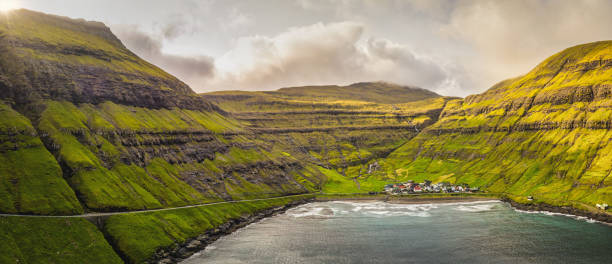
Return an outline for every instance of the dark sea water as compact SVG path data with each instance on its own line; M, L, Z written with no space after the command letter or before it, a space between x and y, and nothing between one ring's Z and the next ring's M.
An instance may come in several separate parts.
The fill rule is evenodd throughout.
M612 227L585 219L539 213L529 213L516 211L504 203L493 201L484 202L437 204L391 204L380 202L357 203L351 202L335 202L313 203L294 208L285 213L253 224L215 242L183 263L189 264L210 263L331 263L335 264L348 263L612 263Z

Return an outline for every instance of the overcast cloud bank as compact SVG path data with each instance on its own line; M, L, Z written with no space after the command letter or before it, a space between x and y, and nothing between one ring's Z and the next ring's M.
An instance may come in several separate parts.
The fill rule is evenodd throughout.
M217 90L269 90L289 86L329 84L347 84L356 82L381 80L426 88L442 94L463 96L483 91L498 81L526 73L543 59L569 46L599 40L612 39L612 15L612 1L598 0L535 0L491 1L487 0L443 1L385 1L300 0L289 2L269 1L274 8L267 10L257 7L261 2L208 1L205 10L194 8L194 12L179 16L162 17L155 24L154 30L143 31L137 26L118 24L110 26L125 45L139 55L182 79L198 92ZM210 56L203 47L201 55L174 55L164 51L169 45L176 54L176 47L189 36L204 35L220 36L203 30L212 30L197 23L198 15L215 15L215 10L219 11L216 21L224 21L218 29L229 36L223 52ZM292 14L295 19L278 21L299 21L298 25L287 22L284 29L280 25L270 26L270 16L281 16L286 13ZM176 4L196 6L190 0Z

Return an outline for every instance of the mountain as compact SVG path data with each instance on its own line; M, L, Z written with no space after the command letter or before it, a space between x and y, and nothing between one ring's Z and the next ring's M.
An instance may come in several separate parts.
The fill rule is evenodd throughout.
M183 82L130 52L103 23L73 19L24 10L16 10L0 16L0 213L55 215L141 210L175 207L219 201L270 197L317 191L325 177L316 165L305 163L274 145L254 140L252 131L220 109L195 93ZM107 259L109 263L119 261L140 262L153 257L157 249L170 247L238 216L247 215L279 204L275 202L263 201L246 205L216 206L222 211L182 210L200 224L187 224L174 213L159 212L151 219L134 224L130 215L108 217L108 223L97 227L82 219L66 219L64 224L58 225L56 220L43 222L30 218L1 218L0 238L11 243L2 243L0 262L79 262L83 260ZM146 230L145 236L158 236L142 245L138 230ZM286 198L281 202L288 203L298 198ZM183 232L167 232L168 228L179 229ZM26 251L31 247L37 249L35 253ZM91 234L83 237L78 232ZM49 257L61 251L61 255Z
M319 86L284 88L275 91L263 92L252 92L232 91L204 93L203 97L219 106L256 133L256 138L280 147L301 160L316 164L328 169L323 171L328 177L323 192L360 192L361 187L378 191L386 182L367 177L373 161L385 157L391 152L418 134L420 130L436 122L446 102L452 98L444 97L423 89L395 85L387 83L376 83L358 83L347 86ZM347 188L338 189L333 187L334 183Z
M612 118L612 41L602 41L571 47L550 57L525 75L502 81L483 93L469 96L464 99L439 97L403 104L390 104L356 101L358 97L349 94L342 100L335 96L337 87L320 87L311 92L306 88L291 88L270 92L217 92L203 95L239 119L250 123L251 128L266 131L281 131L284 137L271 137L269 141L280 141L286 137L322 162L323 166L336 170L341 174L330 177L322 189L326 192L353 192L380 191L383 184L406 180L463 183L507 196L516 201L528 203L527 197L532 196L538 204L570 207L592 212L601 212L594 207L598 203L611 203L612 148L610 127ZM397 127L388 130L380 130L368 136L345 130L344 124L357 124L364 129L390 122L388 116L403 116L392 125L414 125L413 134ZM370 93L386 93L374 88L366 97L377 98ZM418 125L416 120L427 120ZM327 130L317 127L336 128ZM392 137L401 134L401 139Z
M436 181L448 181L479 186L493 192L505 192L516 200L526 202L526 196L533 196L536 201L559 206L570 206L592 211L596 203L612 203L612 132L610 128L612 117L612 41L602 41L571 47L550 57L523 76L500 82L484 93L450 101L443 110L438 121L409 142L389 155L385 162L386 171L378 176L393 179L428 179Z
M84 210L107 211L166 207L242 197L248 189L249 195L306 192L308 188L278 176L244 179L242 175L231 176L239 171L256 170L263 175L303 169L291 158L244 139L244 134L250 134L241 125L195 93L179 80L133 54L101 23L76 20L24 10L18 10L5 17L2 26L3 68L17 72L2 73L2 94L6 115L16 117L3 119L10 138L24 141L9 147L7 153L29 151L33 147L42 153L35 154L49 160L47 165L54 170L41 169L28 166L7 167L2 175L11 175L14 185L21 185L20 175L49 174L50 179L65 179L74 193L47 188L47 191L57 191L70 199L71 208L56 213L80 212ZM0 209L6 212L40 212L41 208L30 208L16 199ZM66 206L65 201L53 200L51 195L43 195L40 199L48 199L49 207ZM6 191L10 195L24 199L32 189L24 187L23 192ZM39 170L21 174L12 170ZM75 195L82 204L74 203ZM23 135L35 138L21 139Z

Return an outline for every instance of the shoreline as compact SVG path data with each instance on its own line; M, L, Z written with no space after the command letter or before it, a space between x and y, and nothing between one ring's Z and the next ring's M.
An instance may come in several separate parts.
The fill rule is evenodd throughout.
M204 233L194 238L186 240L185 242L173 248L166 248L158 249L153 256L148 259L145 263L150 263L167 264L178 263L190 257L194 254L203 250L209 245L222 237L230 234L241 228L260 221L265 218L271 217L283 213L289 209L300 205L309 203L314 201L314 198L307 198L307 199L291 202L283 206L266 209L255 214L231 220L213 229L208 230Z
M352 196L320 197L316 197L293 202L280 207L272 208L264 210L256 214L232 220L223 224L218 227L187 241L177 247L170 249L159 249L146 263L156 263L165 264L178 263L205 249L206 247L222 237L230 234L241 228L260 221L265 218L271 217L285 212L289 209L305 204L316 202L345 201L361 202L365 203L370 202L385 202L395 204L430 204L474 202L498 201L508 203L512 209L528 212L539 213L543 213L548 212L574 218L579 217L585 217L605 225L612 226L612 215L604 213L598 213L590 212L570 207L563 207L555 206L543 203L537 204L523 204L506 197L464 196L431 197L405 196Z
M373 201L380 201L398 204L418 204L437 203L460 202L468 202L501 200L499 197L482 195L467 195L445 196L419 196L415 195L411 196L392 196L388 195L382 196L338 196L315 196L315 202L336 201L360 201L364 202Z

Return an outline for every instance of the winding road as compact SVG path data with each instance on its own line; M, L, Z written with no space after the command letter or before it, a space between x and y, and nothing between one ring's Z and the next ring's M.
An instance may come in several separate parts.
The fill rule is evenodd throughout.
M141 210L128 211L114 212L93 212L84 214L76 215L44 215L22 214L12 214L0 213L0 217L6 216L7 217L22 217L45 218L77 218L98 217L109 216L123 214L131 214L174 210L188 208L201 207L222 204L234 203L255 201L270 200L302 196L311 196L315 194L300 194L266 198L243 200L238 200L218 202L199 204L176 207L166 208L153 209Z

